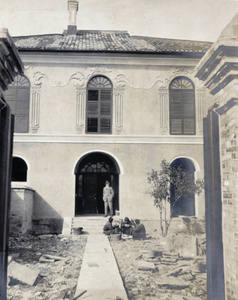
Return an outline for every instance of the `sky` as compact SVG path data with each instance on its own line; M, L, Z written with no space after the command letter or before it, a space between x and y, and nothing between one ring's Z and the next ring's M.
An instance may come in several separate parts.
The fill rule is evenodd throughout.
M77 30L123 30L128 31L130 35L136 35L167 38L207 41L213 42L217 39L224 28L238 11L238 0L116 0L79 0L79 10L77 16ZM68 27L68 21L67 0L0 0L0 28L8 28L9 32L12 36L17 36L62 33Z

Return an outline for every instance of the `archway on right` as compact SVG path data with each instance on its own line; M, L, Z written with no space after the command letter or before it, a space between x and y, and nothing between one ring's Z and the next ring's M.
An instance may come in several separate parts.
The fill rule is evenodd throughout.
M175 217L180 215L187 216L194 216L195 214L195 195L196 194L192 193L183 194L180 198L176 200L175 195L176 193L175 188L172 184L170 188L171 202L171 209L172 217ZM191 178L194 182L194 175L195 169L194 165L192 161L186 158L179 158L175 160L171 163L172 168L173 167L179 167L183 170L189 174L187 175L192 177Z

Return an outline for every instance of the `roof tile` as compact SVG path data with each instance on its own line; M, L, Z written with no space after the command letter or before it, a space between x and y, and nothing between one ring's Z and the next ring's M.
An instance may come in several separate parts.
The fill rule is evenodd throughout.
M125 52L148 53L191 53L189 52L198 53L205 53L210 47L212 43L208 42L193 41L168 39L138 36L131 36L125 31L88 31L78 31L76 35L68 34L55 34L15 37L13 38L18 50L25 50L72 51L106 52Z

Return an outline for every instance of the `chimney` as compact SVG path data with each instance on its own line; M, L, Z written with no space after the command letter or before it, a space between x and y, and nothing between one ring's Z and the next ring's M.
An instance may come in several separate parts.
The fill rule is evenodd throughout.
M70 34L76 34L77 32L76 19L78 8L78 1L74 0L68 0L68 6L69 18L68 29L67 33Z

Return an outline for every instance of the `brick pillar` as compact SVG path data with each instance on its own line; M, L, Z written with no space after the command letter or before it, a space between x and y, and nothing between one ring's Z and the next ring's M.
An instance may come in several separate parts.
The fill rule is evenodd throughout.
M224 257L225 283L226 289L226 299L233 300L237 299L238 291L238 217L238 117L238 105L235 105L223 113L220 118L221 134L221 162L222 184L222 197L223 229Z

